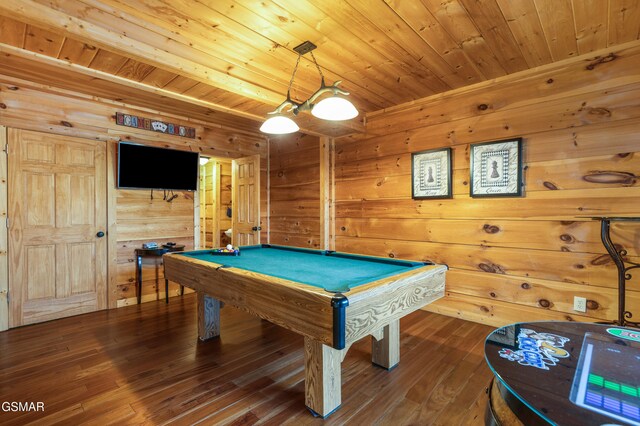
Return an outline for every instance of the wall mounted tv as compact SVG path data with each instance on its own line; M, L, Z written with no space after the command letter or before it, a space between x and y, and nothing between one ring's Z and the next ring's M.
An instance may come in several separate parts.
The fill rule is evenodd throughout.
M199 154L195 152L153 147L129 142L119 142L118 147L118 188L135 189L192 190L197 190L199 166Z

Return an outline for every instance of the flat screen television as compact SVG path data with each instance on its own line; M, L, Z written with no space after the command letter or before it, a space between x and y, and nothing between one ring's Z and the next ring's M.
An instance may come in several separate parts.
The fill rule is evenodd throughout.
M199 166L199 154L194 152L155 147L121 141L118 145L118 188L129 189L148 189L181 190L193 191L197 189Z

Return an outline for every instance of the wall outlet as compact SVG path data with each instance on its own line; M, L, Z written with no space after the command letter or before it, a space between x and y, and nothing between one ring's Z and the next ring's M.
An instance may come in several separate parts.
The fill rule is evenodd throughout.
M574 296L574 310L580 312L586 312L587 308L587 299L583 297Z

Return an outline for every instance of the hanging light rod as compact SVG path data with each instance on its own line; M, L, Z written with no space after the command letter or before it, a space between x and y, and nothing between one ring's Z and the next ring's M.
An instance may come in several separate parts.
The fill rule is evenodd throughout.
M300 129L295 122L284 114L291 112L296 116L302 111L311 111L312 115L322 119L336 121L348 120L357 116L358 112L351 102L337 95L347 96L351 94L337 86L343 81L337 80L331 85L326 85L324 76L312 51L318 47L310 41L306 41L292 49L299 55L288 87L286 99L273 111L267 114L272 116L264 122L260 129L263 133L278 134L294 133ZM303 102L297 102L291 98L290 92L301 57L309 52L321 78L320 88ZM332 93L331 97L322 100L317 104L313 103L325 93Z
M340 94L345 96L351 94L337 87L341 82L341 80L336 81L333 85L329 86L325 85L324 77L321 80L321 86L310 98L300 104L291 99L289 91L287 93L287 99L272 112L267 114L281 114L285 108L289 106L290 108L285 112L291 112L296 115L303 111L312 111L314 106L313 102L318 98L325 93L331 92L335 95Z

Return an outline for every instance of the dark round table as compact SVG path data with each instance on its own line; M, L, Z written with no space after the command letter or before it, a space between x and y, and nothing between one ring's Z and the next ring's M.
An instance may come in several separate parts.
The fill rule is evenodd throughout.
M485 419L485 424L534 425L550 424L583 426L590 425L640 425L640 330L612 325L552 321L514 324L497 329L488 336L485 345L485 358L495 376L492 386Z

